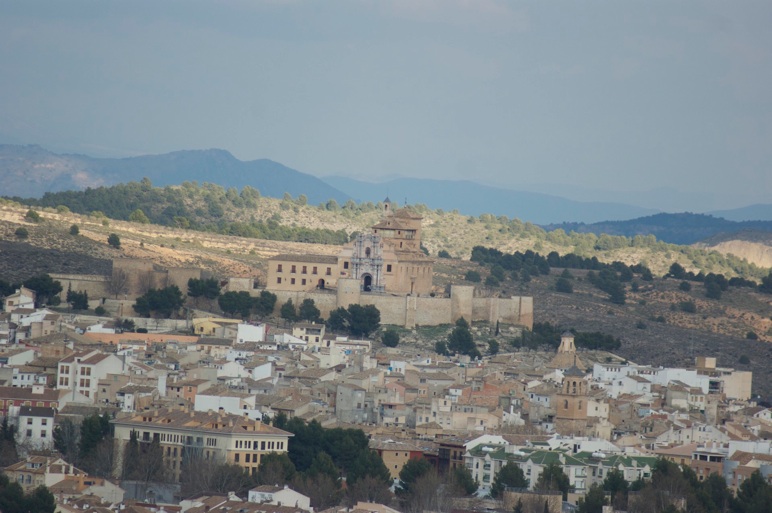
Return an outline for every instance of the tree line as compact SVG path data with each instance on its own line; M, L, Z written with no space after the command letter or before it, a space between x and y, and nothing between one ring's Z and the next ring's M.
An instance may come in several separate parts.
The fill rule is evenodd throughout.
M19 203L41 207L60 208L79 214L135 222L145 224L150 223L164 226L260 239L341 245L349 241L349 236L344 230L318 229L281 225L276 219L260 220L251 217L249 221L234 221L228 219L230 212L256 207L260 197L260 192L249 186L244 186L240 192L234 188L225 189L217 184L185 182L179 187L156 187L146 178L139 182L131 182L107 187L89 188L83 191L68 191L47 193L41 198L10 198Z

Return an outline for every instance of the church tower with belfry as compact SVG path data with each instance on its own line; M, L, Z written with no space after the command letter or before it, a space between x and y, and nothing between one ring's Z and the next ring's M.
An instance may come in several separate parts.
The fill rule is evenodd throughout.
M580 371L586 368L582 361L577 355L574 339L574 333L567 331L561 335L561 342L556 354L547 366L548 368L564 370L568 369L572 367L577 367Z
M556 405L555 430L562 435L569 435L584 436L587 431L588 383L585 377L585 373L573 364L564 374L561 390L555 397Z

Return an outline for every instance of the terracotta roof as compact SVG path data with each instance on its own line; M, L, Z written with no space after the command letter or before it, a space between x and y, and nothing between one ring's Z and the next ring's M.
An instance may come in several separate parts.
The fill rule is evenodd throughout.
M334 264L338 264L338 257L336 256L305 254L307 255L293 254L281 254L270 258L269 260L280 261L314 263Z
M225 432L244 434L254 434L261 433L265 434L293 436L293 434L248 418L240 415L220 414L213 412L205 412L189 411L171 408L143 412L124 418L120 418L110 421L118 425L141 426L162 426L179 429L186 429L198 431Z

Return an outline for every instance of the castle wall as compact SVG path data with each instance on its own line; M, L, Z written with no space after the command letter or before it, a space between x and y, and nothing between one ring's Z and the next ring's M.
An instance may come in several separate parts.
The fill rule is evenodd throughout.
M468 321L474 319L473 304L473 300L474 286L451 285L451 322L455 322L462 317Z
M531 330L533 323L533 297L528 297L517 296L508 298L472 298L472 311L471 318L477 320L486 320L494 324L497 320L504 323L519 324L526 326Z
M451 309L452 299L446 298L416 297L417 305L417 309L415 317L415 325L429 326L433 325L448 324L452 323Z
M338 284L337 293L337 301L338 307L347 308L352 304L361 304L361 293L359 280L348 278L340 278L337 283Z
M471 321L483 321L522 325L531 329L533 324L532 309L532 297L496 298L472 298L473 286L452 286L451 298L438 298L426 296L409 296L361 293L358 280L342 278L338 281L338 292L326 291L270 291L278 297L274 313L278 314L280 307L290 298L295 305L301 304L304 299L313 299L322 316L327 317L331 311L339 307L348 308L350 304L373 305L380 311L382 324L404 326L410 328L417 326L430 326L453 323L462 316ZM253 295L258 295L261 289L255 289L248 291Z
M80 275L58 274L51 273L50 276L61 283L63 291L58 295L62 301L66 300L67 291L70 290L78 292L87 292L90 300L92 300L111 297L108 291L109 278L102 275Z

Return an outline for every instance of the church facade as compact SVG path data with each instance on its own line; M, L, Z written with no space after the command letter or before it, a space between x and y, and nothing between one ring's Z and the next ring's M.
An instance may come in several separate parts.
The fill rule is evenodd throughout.
M344 246L338 255L279 255L269 259L266 288L272 291L306 291L338 289L338 279L355 280L359 283L360 291L366 293L385 293L421 296L431 293L433 276L433 260L425 255L421 249L421 229L422 217L405 208L396 210L387 198L384 203L383 218L366 234L359 234L356 239Z

